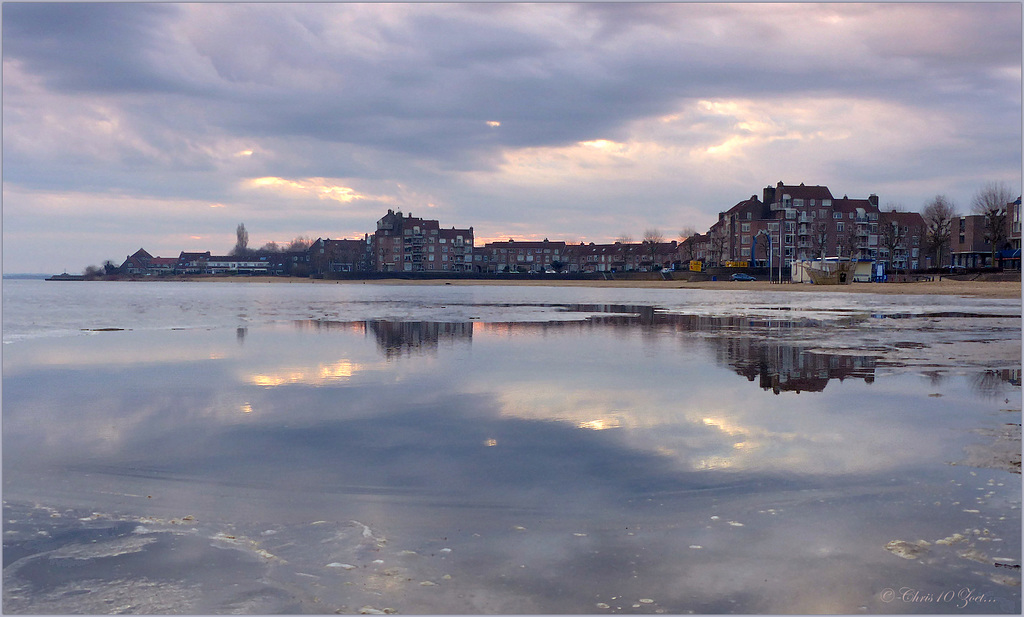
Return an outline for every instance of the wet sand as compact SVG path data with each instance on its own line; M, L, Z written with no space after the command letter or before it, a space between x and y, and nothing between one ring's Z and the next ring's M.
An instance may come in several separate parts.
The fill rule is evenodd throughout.
M201 277L177 279L186 281L211 282L318 284L369 284L382 285L533 286L585 287L602 288L659 288L668 289L745 290L767 292L812 292L935 295L951 295L998 299L1012 299L1022 297L1021 281L959 281L947 279L929 282L901 283L856 283L849 285L823 286L796 283L776 284L763 281L740 282L728 281L708 281L702 282L643 280L583 280L519 279L500 280L490 279L440 279L418 280L396 279L362 280L330 280L261 276L247 277Z

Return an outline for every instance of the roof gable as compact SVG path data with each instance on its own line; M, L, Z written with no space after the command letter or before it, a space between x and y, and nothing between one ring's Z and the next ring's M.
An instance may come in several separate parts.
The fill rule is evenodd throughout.
M817 201L829 199L833 199L831 192L826 186L807 186L802 184L798 185L784 185L780 182L775 191L775 201L781 203L786 195L793 199L802 199L806 201L813 199Z

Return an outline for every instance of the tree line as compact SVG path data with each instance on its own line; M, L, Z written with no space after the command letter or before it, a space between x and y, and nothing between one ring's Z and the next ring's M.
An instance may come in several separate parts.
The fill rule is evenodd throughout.
M297 236L288 243L283 245L273 241L268 242L258 249L252 249L248 248L249 235L243 222L236 227L236 245L229 251L228 256L242 257L263 255L292 252L304 252L312 245L313 241L309 236Z

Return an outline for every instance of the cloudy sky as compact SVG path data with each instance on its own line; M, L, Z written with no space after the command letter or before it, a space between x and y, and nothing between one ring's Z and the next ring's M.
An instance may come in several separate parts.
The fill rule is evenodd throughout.
M836 197L878 194L881 202L918 211L929 198L945 193L966 213L972 196L986 181L1003 181L1018 193L1021 185L1021 4L985 4L69 4L3 3L3 272L76 272L110 258L118 263L141 246L158 256L175 256L182 250L228 252L238 223L245 222L252 246L298 237L361 238L389 208L440 221L443 226L474 226L478 243L508 238L603 242L656 227L671 239L688 226L704 232L721 211L777 182L829 185Z

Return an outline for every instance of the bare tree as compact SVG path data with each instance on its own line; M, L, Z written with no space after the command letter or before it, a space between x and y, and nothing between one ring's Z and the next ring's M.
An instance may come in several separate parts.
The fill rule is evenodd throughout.
M811 246L812 251L822 259L826 257L829 238L828 231L828 224L822 220L816 223L812 223Z
M712 266L721 266L722 256L727 244L727 236L719 230L712 229L710 233L709 243L711 252L708 259Z
M245 256L248 252L248 246L249 236L244 224L240 222L236 229L236 244L230 254L236 256Z
M631 235L627 233L623 233L618 236L615 241L616 243L625 244L630 244L634 243L634 239Z
M661 233L657 228L650 228L645 230L642 244L646 247L648 252L650 255L650 260L653 268L655 264L657 250L659 245L665 242L664 236Z
M686 226L681 229L678 234L679 240L679 244L680 258L681 262L688 262L694 259L696 248L696 240L695 236L699 235L695 228L691 226Z
M897 215L899 211L898 207L890 210L881 212L879 224L879 239L881 246L887 250L889 255L889 262L890 266L895 266L896 256L901 247L905 247L907 234L906 227L900 224L899 218Z
M844 233L839 235L840 250L846 252L848 258L852 261L855 257L861 246L861 238L858 234L855 225L847 225L847 229ZM839 257L843 257L840 253Z
M105 273L103 268L94 265L90 265L84 269L83 274L85 280L97 280L102 278Z
M949 251L952 234L952 223L958 216L955 204L944 195L936 195L934 199L927 203L923 209L922 216L925 222L925 240L927 249L935 255L935 266L942 266L943 251Z
M288 252L299 252L307 250L312 244L313 240L307 236L296 236L289 244L285 250Z
M257 252L270 254L282 252L282 249L280 245L274 241L270 241L263 245Z
M1008 187L1003 182L989 182L974 197L972 201L972 210L977 214L983 216L984 239L991 245L991 263L994 267L997 252L1002 249L1007 240L1007 226L1008 204L1014 199Z

